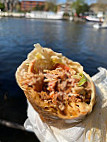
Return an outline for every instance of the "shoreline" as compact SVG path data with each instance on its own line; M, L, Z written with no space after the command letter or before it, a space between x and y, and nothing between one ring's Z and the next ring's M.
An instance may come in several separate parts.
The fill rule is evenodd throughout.
M52 19L50 18L50 19L49 18L41 18L41 17L40 18L35 17L35 18L29 17L30 18L26 17L26 13L22 12L21 14L20 12L2 12L2 11L0 12L0 18L3 18L3 17L11 17L11 18L26 18L27 19L53 20L54 21L54 20L66 20L66 21L74 21L74 22L86 22L86 20L78 17L64 17L62 19ZM70 18L72 18L70 19ZM71 19L73 19L71 20Z
M17 18L15 17L21 18L25 17L25 13L13 12L3 12L1 11L0 13L0 17L14 17Z

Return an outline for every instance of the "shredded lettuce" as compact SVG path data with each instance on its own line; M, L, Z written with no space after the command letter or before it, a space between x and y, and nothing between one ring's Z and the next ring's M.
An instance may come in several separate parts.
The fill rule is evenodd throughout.
M84 85L84 84L87 80L85 76L85 75L80 73L79 76L80 74L81 78L79 82L78 81L78 86L80 86Z
M29 63L26 63L27 66L29 66Z

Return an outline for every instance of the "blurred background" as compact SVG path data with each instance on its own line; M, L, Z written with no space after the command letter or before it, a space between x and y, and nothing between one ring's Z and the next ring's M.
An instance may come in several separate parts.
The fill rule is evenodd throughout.
M102 67L107 68L107 0L0 0L0 142L24 142L22 141L30 142L34 142L38 141L37 137L34 134L24 131L23 124L27 117L27 106L26 99L22 90L18 86L15 79L15 73L17 68L26 58L28 53L35 47L32 46L36 43L39 43L45 47L51 48L55 51L60 52L64 55L73 60L80 62L84 66L84 70L91 76L92 76L98 72L97 68Z

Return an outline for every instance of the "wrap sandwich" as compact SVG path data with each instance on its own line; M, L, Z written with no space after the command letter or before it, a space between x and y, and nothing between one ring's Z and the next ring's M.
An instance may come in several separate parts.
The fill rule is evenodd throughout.
M95 88L92 80L90 76L83 71L83 67L77 62L75 62L67 58L60 53L57 53L50 49L41 47L40 44L34 44L35 48L29 53L27 58L18 68L16 72L16 78L17 82L20 87L24 92L28 100L36 111L38 112L43 121L51 122L55 122L56 121L61 120L66 123L72 123L81 121L84 117L92 111L93 106L95 102Z

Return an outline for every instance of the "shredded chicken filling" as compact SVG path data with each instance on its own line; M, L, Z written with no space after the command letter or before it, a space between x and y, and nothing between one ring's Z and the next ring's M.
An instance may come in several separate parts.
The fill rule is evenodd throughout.
M38 74L32 71L35 70L31 68L33 68L33 64L30 66L29 64L29 72L25 74L24 79L22 83L23 87L27 89L27 88L31 88L38 92L40 100L46 102L47 102L53 106L54 108L58 108L62 113L65 110L66 106L73 102L76 103L80 102L84 102L88 104L90 103L91 95L91 85L89 81L88 80L83 84L80 87L78 84L80 81L82 77L83 76L77 75L80 73L78 73L73 69L69 68L69 67L62 64L59 64L57 63L52 70L46 70L40 71Z

